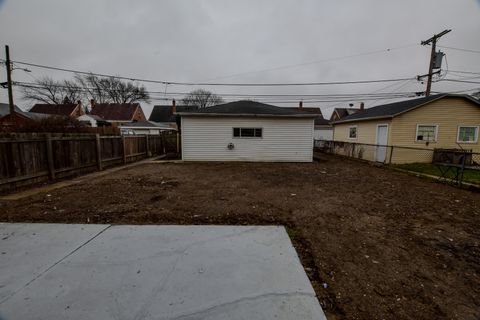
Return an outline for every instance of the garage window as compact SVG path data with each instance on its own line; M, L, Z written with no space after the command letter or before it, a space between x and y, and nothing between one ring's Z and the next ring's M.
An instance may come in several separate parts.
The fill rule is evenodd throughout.
M435 142L437 139L438 126L436 125L428 125L418 124L417 127L416 137L416 141L420 141Z
M476 143L478 139L478 127L476 126L459 126L458 130L457 143Z
M357 139L357 126L353 126L348 128L348 138L351 139Z
M263 132L262 128L233 128L233 137L238 138L262 138Z

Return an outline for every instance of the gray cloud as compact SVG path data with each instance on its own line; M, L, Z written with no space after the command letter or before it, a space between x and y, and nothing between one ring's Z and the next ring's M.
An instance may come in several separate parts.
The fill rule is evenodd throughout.
M197 81L215 78L227 82L291 82L332 81L408 77L426 73L430 47L420 47L419 42L449 27L454 30L440 40L439 45L480 50L480 4L474 0L457 0L392 1L376 0L348 1L282 1L274 0L252 1L211 0L207 1L191 0L138 1L124 0L111 1L89 0L80 1L60 0L6 0L0 7L0 32L2 45L10 44L12 59L102 73L175 81ZM383 84L290 88L213 88L218 92L259 93L289 93L318 94L372 92L391 85L387 90L422 91L425 86L413 81L398 89L402 85ZM448 67L452 70L480 71L480 54L443 49L447 54ZM60 79L69 78L69 74L33 68L31 75L15 70L14 79L22 81L33 81L32 77L47 75ZM434 83L434 90L443 91L476 88L480 84ZM253 73L246 72L308 62L318 60L326 61L296 67ZM409 46L391 51L342 59L335 58L397 47L405 45ZM190 87L169 86L169 92L186 92ZM29 107L28 102L21 100L16 89L16 101L23 107ZM162 91L165 86L148 84L149 90ZM7 101L6 90L0 90L0 101ZM337 103L317 103L326 110ZM5 72L1 73L0 80L5 81ZM148 115L152 106L144 106ZM245 73L234 77L223 76Z

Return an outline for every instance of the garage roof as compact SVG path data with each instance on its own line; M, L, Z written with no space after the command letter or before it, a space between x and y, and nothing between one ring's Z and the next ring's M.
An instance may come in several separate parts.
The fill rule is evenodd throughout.
M208 107L186 112L178 112L176 113L182 116L255 116L278 117L299 117L314 118L319 115L307 111L293 110L290 108L284 108L254 101L242 100Z

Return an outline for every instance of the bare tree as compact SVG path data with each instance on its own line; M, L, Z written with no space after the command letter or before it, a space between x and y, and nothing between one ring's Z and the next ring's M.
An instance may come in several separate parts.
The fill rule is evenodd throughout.
M23 98L41 103L51 104L74 103L80 100L89 100L93 99L100 103L130 103L142 101L146 102L150 102L149 94L144 86L137 85L132 82L127 82L111 77L107 78L103 77L99 77L92 74L82 76L77 74L73 80L56 81L48 77L41 78L33 84L22 84Z
M77 74L75 77L75 81L77 82L78 86L82 87L88 99L93 99L100 103L107 103L111 102L116 103L130 103L142 101L147 103L150 102L150 98L149 94L144 86L137 85L132 82L126 82L113 77L101 77L91 74L82 76Z
M57 81L48 77L44 77L36 81L36 83L31 85L22 85L23 98L29 100L41 103L51 104L74 103L81 99L83 95L83 90L76 85L75 82L66 80L62 81Z
M193 91L192 91L182 100L183 104L190 106L195 106L198 108L204 108L212 106L218 104L223 103L223 99L219 96L209 91L202 89L198 89Z

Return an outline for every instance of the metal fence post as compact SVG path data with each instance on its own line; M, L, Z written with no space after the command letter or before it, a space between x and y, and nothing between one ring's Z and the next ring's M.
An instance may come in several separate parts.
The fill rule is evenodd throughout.
M389 164L393 163L392 162L392 160L393 154L394 146L389 147L391 148L389 160Z
M45 139L46 137L46 144L47 160L49 175L50 179L53 180L55 179L55 171L53 153L53 147L52 138L50 134L46 134Z
M463 154L461 166L461 169L458 181L459 186L461 186L463 181L464 171L465 169L465 165L467 154L466 150L465 152L464 150Z

